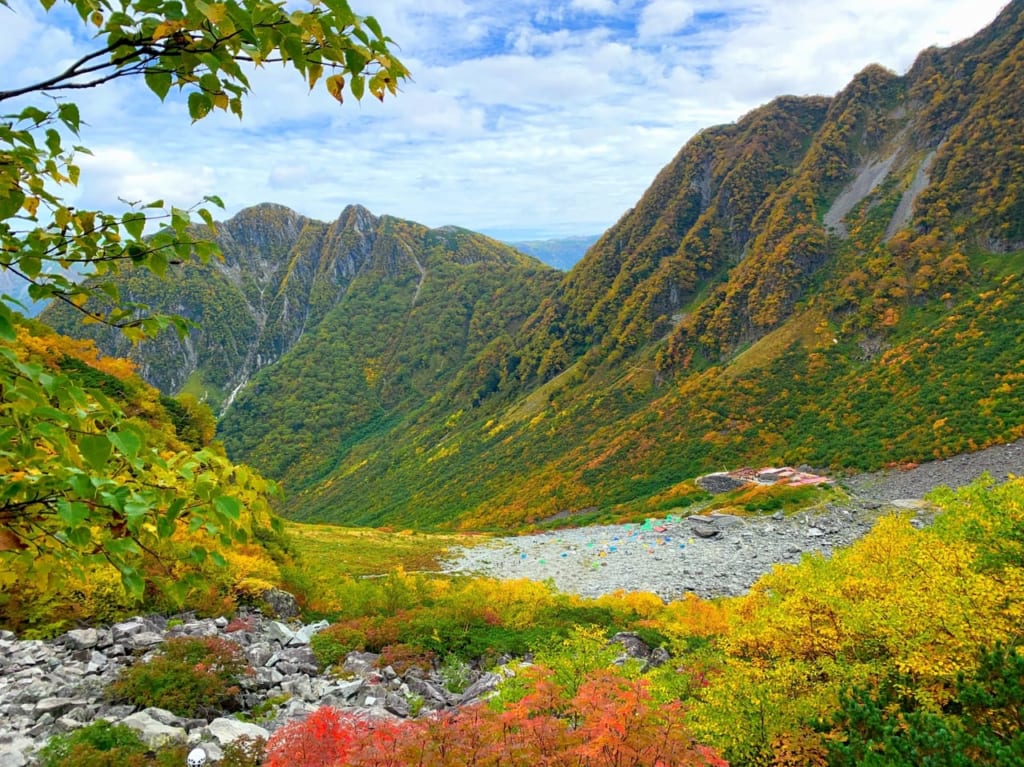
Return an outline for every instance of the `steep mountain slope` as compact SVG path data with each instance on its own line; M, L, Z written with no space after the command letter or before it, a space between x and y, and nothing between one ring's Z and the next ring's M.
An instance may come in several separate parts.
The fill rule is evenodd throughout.
M394 282L396 288L411 289L426 296L472 274L479 278L481 286L502 290L507 299L494 307L510 312L509 300L524 302L513 310L523 315L536 305L531 290L544 291L556 278L556 272L494 240L456 228L434 230L388 217L376 217L360 206L348 206L334 223L315 222L281 205L265 204L244 210L218 226L215 238L224 255L223 261L175 268L162 280L147 272L129 272L119 277L122 296L158 311L179 314L197 323L187 338L181 341L170 330L140 346L132 346L121 334L80 324L75 312L59 303L49 307L42 318L65 333L94 336L105 353L133 358L145 378L166 393L186 390L208 401L217 409L225 408L259 370L280 360L305 335L314 332L357 282L365 290L383 289L377 282ZM404 313L415 305L411 294L404 305L390 307ZM457 339L444 338L443 343L462 347ZM501 323L514 323L515 317L503 316ZM197 236L211 236L203 228Z
M926 50L904 77L870 65L835 97L782 97L729 125L706 129L685 145L633 208L563 277L494 242L460 230L436 230L350 208L335 225L318 224L276 207L227 226L226 263L188 282L170 306L211 324L168 358L182 370L168 384L203 388L232 402L220 425L232 457L250 461L288 487L285 511L296 517L353 523L510 528L565 510L591 508L637 515L686 503L692 487L683 481L701 472L748 463L810 463L854 470L939 457L1024 435L1024 222L1024 145L1020 143L1024 81L1024 0L1016 0L982 33L947 50ZM224 280L234 287L220 299L210 280ZM142 369L164 377L151 356Z
M1024 434L1022 287L1016 277L1024 267L1021 206L1024 150L1019 140L1024 69L1024 3L1017 1L981 34L950 49L925 51L905 77L870 65L834 98L780 98L731 125L705 130L684 147L634 208L606 233L515 336L494 342L456 378L446 398L401 425L402 440L369 440L354 446L339 466L335 482L309 488L290 502L298 514L346 521L508 527L564 510L595 507L641 512L685 502L685 477L747 462L809 462L841 468L874 468L890 462L921 461Z
M308 332L281 361L255 377L222 419L220 431L228 450L299 489L329 474L350 445L371 434L381 432L440 393L454 374L488 342L514 331L538 301L541 292L552 288L557 273L494 241L461 229L430 230L410 222L387 218L380 221L366 264L314 331Z

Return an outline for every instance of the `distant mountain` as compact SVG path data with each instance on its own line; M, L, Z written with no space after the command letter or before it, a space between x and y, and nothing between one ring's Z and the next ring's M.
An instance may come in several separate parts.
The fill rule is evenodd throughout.
M583 256L591 245L598 240L598 236L581 236L539 240L508 242L511 246L520 251L532 256L557 269L564 271L570 270Z
M265 204L246 209L217 226L215 238L225 256L223 262L177 268L162 280L147 272L128 273L122 280L121 293L156 310L180 314L196 322L197 327L183 343L171 332L135 348L118 333L80 326L75 313L58 304L48 309L43 318L66 333L98 336L105 352L128 357L137 362L144 377L165 392L189 390L219 408L227 405L258 371L280 360L304 335L312 333L331 312L346 305L350 288L366 289L369 283L388 282L410 293L405 311L419 311L437 282L444 288L471 275L483 277L477 291L491 287L515 294L521 279L542 286L553 282L556 273L493 239L451 226L434 230L389 216L377 217L360 206L348 206L334 223L315 222L281 205ZM507 302L498 301L493 310L508 310Z
M28 316L34 316L44 307L35 305L28 296L28 283L16 276L5 270L0 270L0 295L7 295L14 299L25 308L20 311Z
M200 386L227 402L220 430L232 456L286 481L285 511L295 517L352 523L512 529L561 511L595 508L615 513L650 514L687 503L695 474L747 464L811 464L845 471L941 457L1024 436L1024 146L1019 139L1024 99L1024 0L1014 0L989 28L950 49L927 49L904 77L871 65L834 97L781 97L732 124L705 129L684 146L644 195L565 275L487 239L461 230L434 230L349 208L334 225L312 223L270 205L221 228L227 262L163 292L167 305L208 324L184 345L141 352L144 372L167 387Z

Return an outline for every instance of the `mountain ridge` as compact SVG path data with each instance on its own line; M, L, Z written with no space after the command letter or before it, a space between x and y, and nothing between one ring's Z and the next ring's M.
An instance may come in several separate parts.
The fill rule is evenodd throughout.
M249 460L291 489L283 510L296 518L416 527L515 528L560 511L598 506L613 513L641 514L687 502L687 476L750 462L811 463L865 471L892 462L937 458L1024 435L1024 394L1020 389L1024 252L1023 149L1013 137L1024 85L1024 1L1014 0L988 29L952 48L925 50L904 76L870 64L835 96L779 97L731 124L704 129L659 173L638 203L594 243L571 271L560 275L508 249L495 267L496 243L455 228L436 230L382 215L367 265L331 261L359 289L333 293L332 282L309 281L313 322L295 345L276 357L275 339L295 330L296 307L328 229L304 225L295 275L266 307L265 325L275 330L258 360L274 358L240 389L221 422L221 435L234 458ZM367 248L354 207L348 223L330 235Z
M264 203L244 209L218 225L215 233L197 227L196 236L216 239L224 258L206 265L193 263L173 271L174 287L148 273L134 272L121 277L121 294L154 310L179 314L196 323L196 327L183 341L166 331L141 350L115 332L81 328L73 311L55 304L43 318L65 333L95 335L105 353L135 360L143 377L165 392L190 391L223 412L257 372L279 360L306 333L315 329L360 275L369 270L393 279L411 264L421 280L425 277L413 246L374 247L395 226L414 225L419 238L435 242L463 240L480 253L492 250L509 263L530 269L540 268L536 261L495 240L455 227L428 228L387 215L378 217L360 205L347 205L333 222L316 221L276 203Z

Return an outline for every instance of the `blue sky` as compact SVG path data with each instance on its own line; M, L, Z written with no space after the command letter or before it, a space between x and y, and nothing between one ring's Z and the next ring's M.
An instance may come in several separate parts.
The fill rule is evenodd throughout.
M994 19L1005 0L435 0L349 0L356 12L377 17L414 76L397 99L338 105L320 88L310 94L295 74L274 67L259 73L243 120L220 114L192 126L181 103L161 103L138 83L118 82L76 96L88 125L81 139L95 154L83 160L80 204L114 207L118 197L137 200L163 198L185 206L210 193L222 196L230 212L263 201L280 202L316 219L331 220L350 202L433 226L455 224L509 239L601 233L635 203L654 177L692 135L703 127L729 122L780 94L834 94L867 64L877 62L903 74L923 47L951 44L974 33ZM67 12L45 14L36 2L11 0L11 9L0 8L0 90L39 80L90 48L85 32Z

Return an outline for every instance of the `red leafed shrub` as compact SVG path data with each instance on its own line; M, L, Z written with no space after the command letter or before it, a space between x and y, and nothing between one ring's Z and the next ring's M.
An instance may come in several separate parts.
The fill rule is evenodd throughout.
M291 722L274 732L267 744L264 767L334 767L345 763L355 740L360 721L331 707L321 707L304 720Z
M428 671L433 668L436 658L436 654L417 646L398 643L385 646L381 651L376 665L381 668L391 666L397 674L404 675L411 667L417 667L424 671Z
M644 680L630 680L609 671L591 672L572 698L554 682L550 671L537 668L528 678L529 690L525 696L502 711L480 704L414 721L367 720L344 716L334 709L320 709L303 722L290 724L275 733L268 745L265 767L465 767L697 767L729 767L714 751L695 742L685 724L685 716L679 703L655 704Z
M591 765L705 765L712 767L728 767L728 763L718 757L712 750L698 744L687 731L682 704L678 701L662 704L653 703L646 680L631 680L606 670L590 673L573 700L572 708L579 718L579 724L573 734L577 744L575 751L582 758L581 763Z
M255 628L255 618L251 615L243 617L237 617L230 621L225 628L225 633L233 633L243 631L252 632Z

